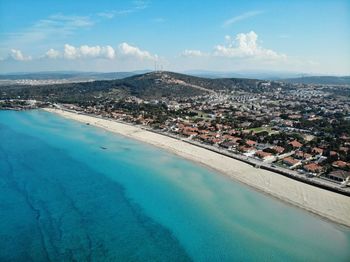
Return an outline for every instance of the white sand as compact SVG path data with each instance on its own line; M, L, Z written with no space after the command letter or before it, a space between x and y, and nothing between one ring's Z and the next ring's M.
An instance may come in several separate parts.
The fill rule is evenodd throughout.
M333 221L350 227L350 197L342 195L297 181L269 171L255 168L249 165L239 161L187 143L182 141L148 131L142 129L138 127L93 117L55 109L44 109L48 111L56 113L64 117L92 125L116 133L151 144L169 151L185 158L199 163L209 167L229 176L234 179L282 200L302 208L323 217Z

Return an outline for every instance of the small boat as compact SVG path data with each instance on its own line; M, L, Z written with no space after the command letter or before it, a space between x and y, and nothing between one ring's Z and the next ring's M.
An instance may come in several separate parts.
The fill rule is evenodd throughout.
M101 149L106 150L108 148L101 146L100 147Z
M86 123L86 125L90 125L90 123Z

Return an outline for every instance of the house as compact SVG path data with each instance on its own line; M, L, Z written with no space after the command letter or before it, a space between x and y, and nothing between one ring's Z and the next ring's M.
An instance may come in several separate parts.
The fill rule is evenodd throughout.
M208 134L209 132L209 131L205 129L200 129L202 130L198 130L198 133L203 134Z
M231 140L235 138L236 137L226 134L222 136L223 138L227 140Z
M227 149L231 149L236 146L236 143L235 143L231 141L227 141L229 142L224 142L219 145L222 147L223 147Z
M298 159L307 160L312 158L312 155L299 150L295 152L293 156Z
M294 148L299 148L303 146L301 143L296 140L294 140L290 142L289 145L290 145Z
M334 157L332 156L338 156L338 153L335 151L330 151L330 156Z
M299 114L292 114L294 115L289 115L288 118L294 120L296 120L301 118L303 117Z
M339 149L339 151L346 153L348 153L349 149L348 147L341 146Z
M202 140L206 140L210 137L208 135L202 134L197 137L200 138Z
M256 152L255 155L256 156L261 159L265 160L272 157L273 155L271 153L265 152L261 150L260 150Z
M283 159L282 162L286 165L290 167L294 166L300 163L300 161L291 157L287 157Z
M339 138L346 141L349 141L350 139L350 137L344 134Z
M238 150L244 153L250 153L255 151L256 149L253 147L245 146L241 146L237 149L240 149Z
M240 132L238 131L233 129L228 132L230 135L234 135Z
M217 144L221 142L222 142L222 140L218 138L212 138L211 141L212 144Z
M323 167L315 163L310 163L308 164L303 167L304 169L305 170L312 173L321 173L323 171Z
M272 149L275 153L280 154L282 154L285 150L285 148L280 146L274 146Z
M342 183L340 182L342 182L346 180L346 178L350 176L350 172L348 171L340 170L336 170L331 172L330 173L325 175L325 177L334 181Z
M287 120L285 120L284 123L285 126L293 127L293 121Z
M246 145L251 146L251 147L256 145L258 143L255 141L251 140L247 140L246 143Z
M343 169L347 167L350 167L350 164L344 161L338 160L339 161L334 161L332 164L333 167L339 168Z
M312 149L312 153L319 155L322 155L324 150L321 148L315 147Z
M233 137L235 138L231 139L231 141L237 144L242 140L242 139L238 137Z
M184 135L193 137L194 136L198 135L198 133L185 130L181 133Z

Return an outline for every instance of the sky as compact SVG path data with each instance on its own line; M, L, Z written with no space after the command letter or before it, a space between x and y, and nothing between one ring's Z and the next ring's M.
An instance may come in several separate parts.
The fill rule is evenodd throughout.
M331 75L350 75L350 0L266 0L262 1L214 0L149 0L122 1L112 0L85 1L79 0L0 0L0 73L48 71L84 71L107 72L142 70L155 68L180 72L192 70L200 70L230 72L290 72Z

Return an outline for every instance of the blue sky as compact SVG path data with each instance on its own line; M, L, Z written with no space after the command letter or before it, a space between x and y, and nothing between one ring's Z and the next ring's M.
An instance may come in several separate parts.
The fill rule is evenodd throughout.
M101 0L97 1L45 0L28 1L22 0L0 0L0 72L49 71L58 70L105 71L124 71L154 68L155 62L166 70L182 71L187 70L238 71L285 71L324 74L350 75L350 0L342 0L244 1L216 1L212 0L194 1L162 1L158 0L146 1L113 1Z

